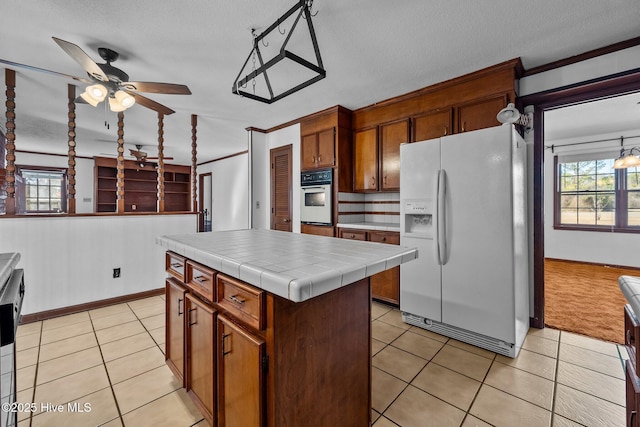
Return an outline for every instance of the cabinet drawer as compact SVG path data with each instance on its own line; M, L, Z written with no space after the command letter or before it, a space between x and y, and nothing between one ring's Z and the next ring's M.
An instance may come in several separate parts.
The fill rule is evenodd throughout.
M187 268L186 283L188 287L209 302L213 302L215 273L214 271L189 260L187 263Z
M166 258L165 265L166 271L181 282L184 283L185 279L185 271L186 259L180 255L168 251L166 254Z
M226 311L248 325L258 330L264 329L265 321L265 292L250 285L245 284L225 275L219 274L217 277L217 283L216 302Z
M374 231L369 233L369 240L373 242L392 244L399 245L400 243L400 237L399 233L390 231Z
M632 427L639 427L638 413L640 400L640 388L639 379L631 361L626 359L625 364L625 375L626 397L626 412L627 426Z
M350 230L342 229L340 233L340 237L345 239L360 240L365 241L366 239L366 231L362 230Z
M626 304L624 310L625 334L625 345L631 361L636 372L640 372L638 360L638 352L640 345L640 326L629 304Z

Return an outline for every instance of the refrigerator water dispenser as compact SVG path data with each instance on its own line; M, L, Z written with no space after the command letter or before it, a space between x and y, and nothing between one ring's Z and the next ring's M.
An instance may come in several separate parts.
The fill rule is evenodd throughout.
M421 200L405 200L403 204L404 222L404 228L403 232L406 237L413 237L429 239L433 239L433 204L431 200L427 199L423 199Z

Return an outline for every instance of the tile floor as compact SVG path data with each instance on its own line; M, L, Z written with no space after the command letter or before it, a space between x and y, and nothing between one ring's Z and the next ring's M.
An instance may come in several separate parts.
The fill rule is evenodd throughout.
M625 390L622 363L627 354L623 347L552 329L531 330L518 359L511 359L402 323L399 311L374 302L372 309L373 392L372 401L373 427L452 426L625 426ZM18 402L34 403L35 412L19 413L19 426L169 426L174 427L207 425L164 363L164 301L162 296L149 298L20 326L17 340ZM69 412L68 401L79 406L90 404L90 412ZM63 404L63 412L53 410Z

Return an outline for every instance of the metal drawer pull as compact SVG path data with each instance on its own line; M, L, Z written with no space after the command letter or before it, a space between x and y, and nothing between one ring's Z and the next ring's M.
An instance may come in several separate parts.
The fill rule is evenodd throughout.
M178 316L180 316L184 313L181 310L181 304L183 301L183 299L182 298L178 298Z
M183 267L183 264L179 263L175 262L177 263L171 263L171 267L174 268L178 268Z
M197 308L194 308L189 310L189 319L188 325L191 326L197 324ZM195 322L191 322L191 312L196 312L196 320Z
M633 344L633 340L631 335L631 331L629 330L627 330L626 333L626 339L629 344Z
M209 280L204 276L197 276L192 279L200 283L203 283Z
M235 295L231 295L228 299L238 304L244 304L246 300L244 299L238 298L237 294Z
M222 352L223 356L225 356L230 353L231 353L231 350L226 351L225 348L225 339L231 335L232 334L224 334L223 332L222 339Z

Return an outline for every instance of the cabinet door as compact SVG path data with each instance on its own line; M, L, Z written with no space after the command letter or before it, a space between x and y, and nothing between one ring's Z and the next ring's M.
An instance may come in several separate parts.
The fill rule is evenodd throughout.
M412 142L422 141L437 138L451 134L452 110L448 109L443 111L439 111L413 118L413 128L412 126L413 135Z
M506 94L501 96L465 105L458 107L458 132L466 132L491 127L500 125L496 117L499 111L506 106Z
M316 167L317 157L317 135L316 133L304 136L301 139L301 169L312 169Z
M334 137L335 133L333 128L317 133L317 137L318 146L317 153L317 167L331 167L335 165L335 148Z
M256 427L264 425L265 395L265 341L239 327L222 314L218 318L218 345L220 349L218 356L218 364L219 368L218 377L218 425L228 427Z
M354 191L369 191L378 189L377 177L378 165L377 134L377 128L373 128L355 133L354 152L354 163L355 167L354 174Z
M399 305L400 266L398 266L374 275L370 277L370 281L372 297L395 305ZM399 233L395 232L381 231L370 231L368 240L374 242L399 245L400 241Z
M190 294L186 294L187 336L187 374L186 389L192 397L209 422L215 426L214 419L216 395L215 383L216 373L215 342L214 338L216 311L211 307Z
M185 350L185 329L186 325L185 320L185 299L186 289L173 279L166 279L166 294L165 298L166 306L165 314L166 318L166 323L165 356L166 362L176 376L184 386Z
M400 144L405 143L409 141L409 120L403 120L401 121L387 124L380 126L380 140L381 152L380 175L380 190L398 190L400 186Z

